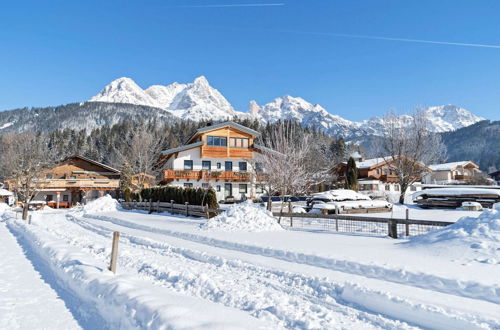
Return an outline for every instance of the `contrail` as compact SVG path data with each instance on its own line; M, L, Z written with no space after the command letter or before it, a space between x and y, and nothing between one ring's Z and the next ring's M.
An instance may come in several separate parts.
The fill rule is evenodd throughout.
M246 4L222 4L202 5L195 5L175 6L178 8L215 8L234 7L260 7L279 6L283 6L286 4L284 3L248 3Z
M405 38L385 37L381 36L361 35L346 34L321 32L306 32L287 30L281 30L281 32L306 34L339 37L378 40L396 41L405 42L422 43L433 44L448 45L468 47L491 48L500 49L500 45L488 44L466 43L459 42L439 41L433 40L413 39Z

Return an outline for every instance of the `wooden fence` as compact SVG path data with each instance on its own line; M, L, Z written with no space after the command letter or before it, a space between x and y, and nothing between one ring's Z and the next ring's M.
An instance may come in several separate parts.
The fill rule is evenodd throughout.
M209 218L214 216L219 213L218 209L209 208L208 206L192 205L186 202L185 204L176 204L173 200L170 202L151 201L135 202L122 202L121 204L124 209L133 209L144 210L150 212L168 212L172 214L181 214L187 216L200 217Z
M406 219L401 219L378 217L369 217L349 215L331 214L328 215L322 214L300 213L282 212L273 212L273 216L277 217L282 225L291 227L315 230L322 230L342 232L367 233L377 235L387 235L393 238L404 235L405 236L425 234L431 230L439 228L453 224L453 222L408 219L408 212Z

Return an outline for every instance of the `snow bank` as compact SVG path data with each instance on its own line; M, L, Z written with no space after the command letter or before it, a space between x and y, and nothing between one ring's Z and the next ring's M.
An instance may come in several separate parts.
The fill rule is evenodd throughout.
M414 237L409 244L430 246L431 245L438 246L441 248L446 247L457 249L465 250L466 257L471 253L474 255L482 257L481 262L496 264L500 264L500 203L495 203L492 209L485 210L477 217L463 217L454 224L421 236Z
M10 208L7 204L4 203L0 203L0 215L1 215L7 211L11 209Z
M95 200L90 202L83 207L83 211L86 213L96 213L109 212L116 211L121 209L121 207L117 200L113 199L110 195L106 195L104 196L99 198Z
M208 230L233 231L260 232L261 231L272 231L283 230L283 228L278 224L276 219L271 215L273 214L262 207L249 200L239 204L235 204L230 207L223 213L215 217L208 220L205 224L201 225L201 229Z
M357 200L370 200L370 197L352 190L342 189L337 189L315 194L312 195L312 199L325 199L333 201Z

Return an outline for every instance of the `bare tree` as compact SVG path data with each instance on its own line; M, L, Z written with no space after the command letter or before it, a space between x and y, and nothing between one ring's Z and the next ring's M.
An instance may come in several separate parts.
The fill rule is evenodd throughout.
M4 135L0 144L0 170L9 182L16 194L18 199L23 203L23 219L26 220L28 212L29 203L33 198L40 187L43 183L41 179L43 172L53 166L56 160L56 151L48 146L44 137L30 132Z
M401 117L391 113L387 114L384 119L386 127L383 137L380 141L379 153L388 165L390 169L394 171L398 178L401 189L400 191L399 202L403 204L406 191L413 183L421 179L421 177L428 169L425 164L430 164L435 163L443 159L446 152L446 149L439 135L432 132L429 128L429 122L423 110L417 108L411 115Z
M158 169L157 164L159 160L161 152L165 143L165 139L163 135L155 134L152 130L148 130L147 126L144 125L139 127L135 133L125 142L127 145L123 152L117 151L116 152L122 164L128 164L132 170L134 174L146 174L136 176L136 182L140 189L142 188L148 179L148 175L156 176Z
M264 141L261 141L260 153L256 153L255 164L253 168L262 168L264 174L257 173L257 177L262 178L260 182L265 186L269 197L275 193L279 194L282 198L281 209L283 209L284 199L283 197L287 195L300 195L308 192L311 186L317 183L318 175L318 170L312 170L310 155L311 155L312 135L309 133L299 132L293 124L286 122L282 122L273 129Z

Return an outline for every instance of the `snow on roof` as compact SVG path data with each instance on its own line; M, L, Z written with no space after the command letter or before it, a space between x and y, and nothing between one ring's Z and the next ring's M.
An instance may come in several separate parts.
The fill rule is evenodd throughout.
M5 189L0 188L0 196L12 196L13 194L13 193Z
M437 196L447 196L470 195L495 195L500 197L500 189L491 189L469 188L440 188L436 189L427 189L420 191L416 192L411 196L414 200L418 197L422 195Z
M428 167L433 171L449 171L454 169L459 166L464 166L470 163L471 163L475 165L473 162L469 161L459 161L457 162L452 162L440 164L429 165Z
M369 168L378 164L385 162L386 159L382 157L377 158L367 159L366 160L359 162L358 160L356 163L357 168Z
M185 145L175 148L165 150L160 153L163 155L168 155L173 154L173 153L182 151L197 147L203 145L203 141L199 141L194 143Z
M313 194L312 197L318 199L327 199L336 201L353 200L370 200L369 196L364 195L352 190L344 189L339 189L335 190L331 190L319 193Z

